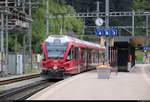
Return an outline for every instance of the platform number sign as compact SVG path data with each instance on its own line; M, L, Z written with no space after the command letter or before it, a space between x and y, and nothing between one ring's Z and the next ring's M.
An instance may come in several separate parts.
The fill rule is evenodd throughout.
M118 36L118 29L116 28L111 28L107 29L97 28L96 31L96 35L99 36Z
M150 51L150 47L143 47L143 49L146 53L146 51Z
M110 30L110 34L113 36L117 36L118 34L118 32L116 28L111 28Z
M103 36L103 29L96 29L96 35L99 36Z
M111 35L110 34L110 30L109 29L105 29L104 31L104 35L107 36Z

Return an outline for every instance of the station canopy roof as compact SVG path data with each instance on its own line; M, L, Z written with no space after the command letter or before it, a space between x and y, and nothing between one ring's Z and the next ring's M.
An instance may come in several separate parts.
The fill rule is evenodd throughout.
M133 36L135 37L129 36L121 36L117 37L114 37L114 41L117 42L127 42L131 44L135 47L142 47L146 45L147 37L145 36Z
M142 47L146 45L146 42L148 38L145 36L134 36L136 37L132 37L130 40L130 43L135 47Z

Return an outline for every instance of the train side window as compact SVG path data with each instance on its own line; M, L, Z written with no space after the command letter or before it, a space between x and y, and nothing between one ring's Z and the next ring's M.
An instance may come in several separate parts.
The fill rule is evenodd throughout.
M85 49L83 52L83 61L85 62L87 57L87 53Z
M77 48L75 48L75 59L79 59L79 49Z
M81 48L79 48L78 51L78 56L79 58L77 59L81 59Z
M96 53L94 52L93 51L92 60L93 58L93 63L97 62L96 61L96 56L95 58Z
M95 60L94 59L95 63L98 63L98 53L96 51L94 56L95 56L94 58Z
M88 61L91 62L91 53L92 52L88 51Z

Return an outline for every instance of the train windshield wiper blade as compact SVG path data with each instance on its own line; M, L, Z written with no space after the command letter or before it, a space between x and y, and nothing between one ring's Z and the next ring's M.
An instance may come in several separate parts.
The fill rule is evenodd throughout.
M57 57L54 59L58 59L60 55L64 54L64 51L61 51L61 53L59 53Z

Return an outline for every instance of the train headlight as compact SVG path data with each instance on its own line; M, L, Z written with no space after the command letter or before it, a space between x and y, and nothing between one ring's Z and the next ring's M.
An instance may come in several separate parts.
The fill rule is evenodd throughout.
M54 66L53 69L56 70L57 68L57 66Z

